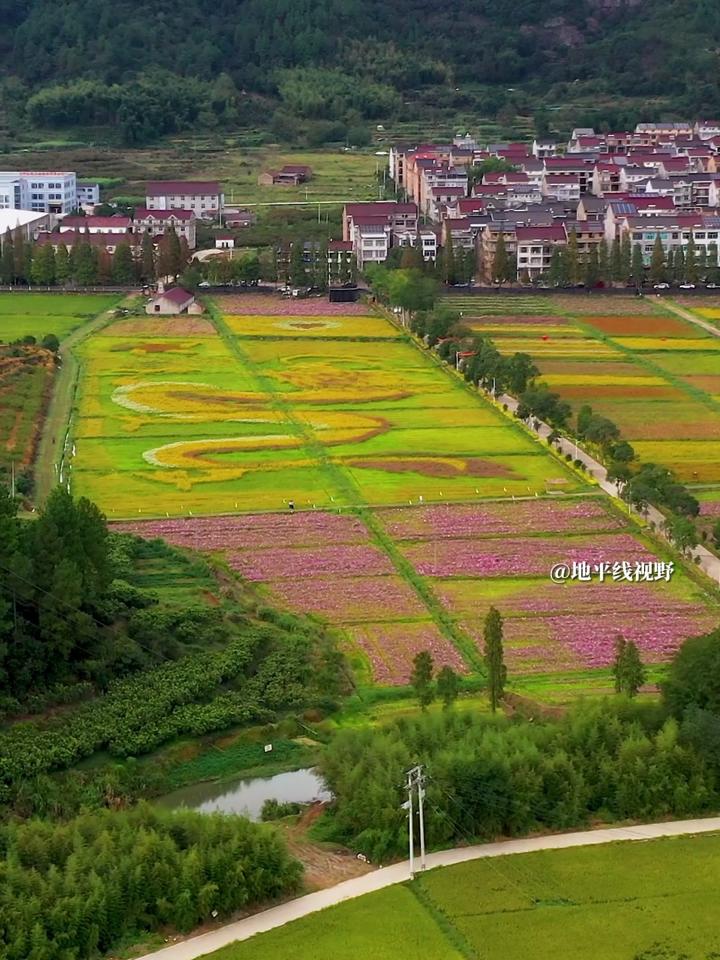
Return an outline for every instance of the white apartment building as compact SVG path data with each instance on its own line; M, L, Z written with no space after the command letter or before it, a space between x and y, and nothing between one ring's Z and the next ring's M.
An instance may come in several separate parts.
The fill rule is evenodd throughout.
M353 218L353 230L352 241L359 270L361 270L369 263L383 263L387 258L391 243L391 228L386 217L367 217Z
M200 219L217 219L223 213L224 197L219 181L157 181L148 183L146 189L146 209L151 210L178 210L191 211Z
M65 214L73 211L78 205L76 173L64 171L0 171L0 209L9 209L26 210L39 213Z

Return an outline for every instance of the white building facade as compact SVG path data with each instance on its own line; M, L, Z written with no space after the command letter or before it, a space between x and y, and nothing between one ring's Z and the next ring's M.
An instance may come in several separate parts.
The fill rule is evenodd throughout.
M26 210L39 213L68 214L78 206L77 184L76 173L64 171L0 171L0 209L9 209Z

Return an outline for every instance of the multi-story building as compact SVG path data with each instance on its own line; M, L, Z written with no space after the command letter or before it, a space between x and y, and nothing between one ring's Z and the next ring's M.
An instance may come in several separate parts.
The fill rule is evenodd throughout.
M76 173L64 171L0 171L0 209L9 209L26 210L41 213L64 214L69 213L77 208L78 202Z
M439 247L438 234L432 227L422 227L415 231L405 230L401 230L393 232L392 239L393 246L407 247L408 246L420 248L424 261L429 261L434 262L437 257Z
M560 225L548 226L517 227L515 231L517 270L519 278L531 280L544 274L548 271L551 262L553 249L557 246L564 246L567 242L567 236L564 226Z
M132 221L132 231L136 234L150 233L153 237L162 236L171 226L179 237L184 237L190 249L196 249L196 214L191 210L176 209L166 210L156 210L139 207L134 210Z
M153 211L164 210L173 210L192 211L197 218L210 220L219 218L223 212L224 198L221 186L218 181L157 181L146 184L146 208Z

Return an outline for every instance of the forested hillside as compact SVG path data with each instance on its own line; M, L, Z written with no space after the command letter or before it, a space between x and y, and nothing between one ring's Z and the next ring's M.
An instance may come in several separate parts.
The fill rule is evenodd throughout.
M220 0L210 6L199 1L69 0L61 5L49 0L1 0L0 63L4 111L14 125L61 126L117 124L130 144L194 125L262 123L272 114L279 133L293 118L349 123L421 115L424 108L477 110L489 117L507 109L531 113L582 92L599 102L621 98L656 98L669 109L696 114L720 111L718 55L720 8L713 0L465 0L442 6L427 0L398 0L393 5L376 0ZM182 77L185 82L167 84L167 72Z

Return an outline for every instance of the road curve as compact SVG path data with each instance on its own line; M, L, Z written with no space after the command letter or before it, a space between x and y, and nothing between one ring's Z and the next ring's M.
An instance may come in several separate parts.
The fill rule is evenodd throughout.
M344 901L409 880L409 866L405 861L341 883L333 887L304 896L184 941L180 941L143 956L137 960L194 960L231 943L249 938ZM714 832L720 832L720 817L666 822L601 829L510 840L452 849L430 854L427 858L427 868L453 865L477 859L544 850L559 849L624 841L637 841Z

